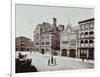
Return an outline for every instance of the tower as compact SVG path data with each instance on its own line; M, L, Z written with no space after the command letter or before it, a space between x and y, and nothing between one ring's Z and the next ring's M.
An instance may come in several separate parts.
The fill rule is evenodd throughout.
M53 25L56 26L56 20L57 22L56 18L53 18Z

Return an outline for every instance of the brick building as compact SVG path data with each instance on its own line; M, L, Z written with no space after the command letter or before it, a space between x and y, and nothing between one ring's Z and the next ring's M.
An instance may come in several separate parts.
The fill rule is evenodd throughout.
M66 28L61 32L60 33L60 52L61 56L72 57L77 57L78 56L77 47L77 42L79 30L78 27L72 27L69 23Z
M22 36L18 37L16 37L16 51L33 51L34 49L34 45L33 41L29 38Z
M79 36L80 36L78 50L80 59L84 54L84 57L87 59L94 59L94 18L90 18L92 19L88 19L81 21L77 22L79 23L80 30L79 28L80 31Z
M34 37L35 51L37 51L47 53L51 53L52 50L56 51L60 49L60 36L59 31L57 25L56 18L53 18L53 24L51 24L47 22L43 22L43 23L37 25L34 32Z

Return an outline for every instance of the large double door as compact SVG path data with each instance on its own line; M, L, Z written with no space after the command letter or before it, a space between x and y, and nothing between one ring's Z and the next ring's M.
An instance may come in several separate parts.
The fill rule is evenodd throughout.
M68 51L67 49L63 49L62 52L61 56L62 54L62 56L73 57L73 58L76 57L76 50L75 49L71 49Z
M63 49L61 55L63 56L67 56L67 49Z
M70 49L69 53L69 57L71 57L75 58L76 56L76 50L74 49Z
M90 48L89 51L89 59L95 60L94 59L94 48Z

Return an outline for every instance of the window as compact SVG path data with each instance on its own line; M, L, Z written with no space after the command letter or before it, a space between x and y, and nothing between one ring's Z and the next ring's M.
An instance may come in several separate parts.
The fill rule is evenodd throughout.
M49 42L46 42L46 45L49 45Z
M21 42L24 42L24 40L21 40Z
M21 44L21 46L24 46L24 44Z
M88 46L88 40L85 40L85 46Z
M88 32L85 32L85 35L88 35Z
M88 32L85 32L85 37L88 37Z
M80 26L81 31L82 30L84 29L84 25L82 23Z
M46 36L47 39L49 39L49 36Z
M72 34L71 36L70 34L70 38L71 40L76 39L76 34Z
M43 39L44 39L44 36L40 37Z
M94 46L94 42L93 44L94 41L93 40L89 40L90 46Z
M92 31L89 32L90 36L90 37L94 37L94 32Z
M42 46L43 45L46 43L42 42Z
M86 45L88 42L88 40L85 40Z
M36 41L36 45L39 45L38 41L37 43Z
M84 46L84 42L85 41L81 40L81 44L79 45Z
M46 52L49 52L49 49L46 49Z
M90 40L89 43L93 43L93 40Z
M89 24L85 24L85 29L88 29Z
M61 43L68 43L68 41L64 41Z
M81 40L81 43L83 43L83 40Z
M91 35L93 35L95 33L92 31L88 33Z
M80 36L82 37L80 38L84 38L84 33L82 32Z
M71 46L76 46L76 42L74 40L72 43L71 41Z
M90 23L90 29L93 29L94 27L94 23L92 23L94 22Z

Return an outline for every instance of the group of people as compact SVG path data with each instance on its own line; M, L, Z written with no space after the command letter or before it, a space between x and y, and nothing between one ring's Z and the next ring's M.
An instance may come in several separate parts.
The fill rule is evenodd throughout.
M28 59L27 56L28 55L24 55L20 53L19 52L18 58L16 60L16 73L31 72L37 72L37 70L35 66L33 65L31 65L32 59Z
M27 59L27 55L22 55L20 52L18 58L21 59Z

